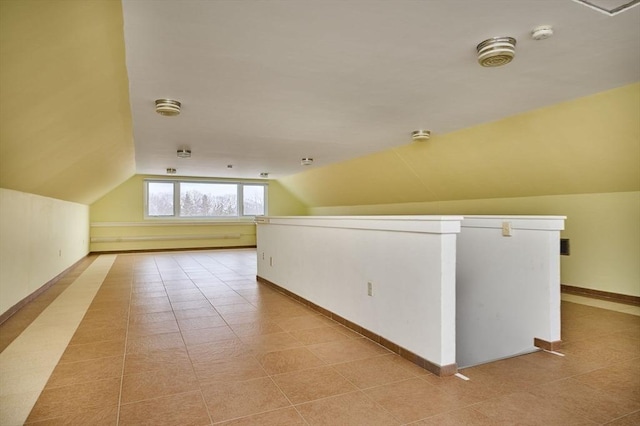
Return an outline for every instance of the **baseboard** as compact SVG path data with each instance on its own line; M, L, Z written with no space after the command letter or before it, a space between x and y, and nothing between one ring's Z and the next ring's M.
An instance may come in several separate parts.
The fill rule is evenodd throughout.
M377 334L370 331L306 299L264 278L257 276L258 281L274 289L325 316L377 343L395 353L424 369L429 371L439 376L449 376L457 373L457 364L453 364L441 366L433 363L407 350Z
M556 341L547 341L542 339L536 338L534 338L534 346L535 346L544 350L551 351L556 351L560 349L561 347L561 342L560 340Z
M163 252L186 251L216 250L237 249L256 248L256 245L247 245L245 246L235 246L213 247L174 248L145 249L124 250L102 251L93 251L89 254L101 255L99 254L129 254L142 253Z
M614 302L636 306L640 306L640 297L604 291L585 288L563 284L561 284L561 292L576 295Z
M11 307L6 311L0 315L0 326L23 307L35 299L61 279L66 274L71 270L87 259L92 254L88 254L83 257L70 266L27 296Z

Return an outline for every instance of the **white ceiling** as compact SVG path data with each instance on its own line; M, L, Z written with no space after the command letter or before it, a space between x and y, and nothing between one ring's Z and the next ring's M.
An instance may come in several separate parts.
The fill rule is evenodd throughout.
M177 168L178 175L247 178L258 178L260 172L268 172L273 179L307 170L299 164L302 157L314 157L314 168L409 143L412 130L429 128L434 136L640 81L640 6L612 17L570 0L383 0L346 1L316 0L266 1L185 0L165 1L123 0L126 52L134 130L137 174L164 174L167 167ZM484 68L477 64L475 48L478 43L493 36L512 36L518 40L514 62L500 68ZM183 103L181 116L164 118L154 112L154 99L173 98ZM548 40L535 41L529 36L533 27L544 24L552 25L556 34ZM189 159L177 159L177 148L190 148L194 155Z

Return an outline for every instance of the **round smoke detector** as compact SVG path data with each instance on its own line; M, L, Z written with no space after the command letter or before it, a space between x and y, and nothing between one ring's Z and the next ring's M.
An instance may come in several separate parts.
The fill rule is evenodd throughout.
M552 36L553 34L553 28L549 25L542 25L537 27L532 30L532 38L535 40L543 40L548 38Z
M495 37L486 40L477 45L478 61L483 67L495 67L505 65L510 62L511 62L515 55L515 50L516 40L511 37Z

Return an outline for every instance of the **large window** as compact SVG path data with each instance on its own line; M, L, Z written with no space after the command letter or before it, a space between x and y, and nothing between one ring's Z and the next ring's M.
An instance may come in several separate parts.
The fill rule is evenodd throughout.
M145 180L145 216L152 218L228 218L248 216L265 215L267 210L265 184L259 184L197 181L167 181Z

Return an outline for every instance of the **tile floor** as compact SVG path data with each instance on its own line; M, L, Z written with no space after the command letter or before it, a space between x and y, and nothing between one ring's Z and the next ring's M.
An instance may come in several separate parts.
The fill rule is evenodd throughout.
M505 425L520 424L543 425L640 425L640 319L637 308L619 312L567 301L562 303L562 356L540 352L460 370L470 381L454 377L440 378L420 369L396 355L255 281L255 250L237 250L180 252L117 255L81 320L58 359L46 350L23 353L30 362L50 363L52 370L33 408L23 413L28 425L205 425L214 424L237 425ZM30 327L41 319L71 284L66 276L47 293L0 326L0 357L12 351ZM37 374L38 367L20 371L11 367L18 357L2 357L2 377L14 376L14 385L4 385L1 403L7 420L16 403L21 375ZM84 262L67 276L83 280L99 256ZM57 324L44 324L52 334Z

